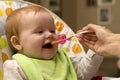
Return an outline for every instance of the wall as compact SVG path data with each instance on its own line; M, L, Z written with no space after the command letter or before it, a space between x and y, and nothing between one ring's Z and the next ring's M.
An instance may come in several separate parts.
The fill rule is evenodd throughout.
M77 24L77 18L76 11L77 13L76 9L77 10L76 6L77 8L77 0L62 0L62 4L61 9L62 7L61 11L62 9L61 13L62 15L62 19L74 30L72 31L76 31L76 30L77 26L76 28Z
M112 6L112 21L111 25L108 26L108 28L113 29L111 30L117 33L120 33L120 9L119 11L120 5L120 0L116 0L116 2L114 6ZM110 27L109 28L109 26L110 26Z
M98 18L97 13L97 8L100 6L94 5L96 6L88 7L86 4L86 0L77 0L77 28L75 29L78 29L88 24L89 23L93 23L98 24L97 21L97 16ZM113 31L113 32L120 33L120 26L119 28L120 24L120 13L119 9L120 5L118 4L120 4L120 0L116 0L115 4L112 6L110 6L111 10L111 23L106 25L103 26L105 26Z
M96 6L94 7L88 7L86 3L86 0L77 0L77 29L79 29L83 27L89 23L96 23L97 16L96 11Z

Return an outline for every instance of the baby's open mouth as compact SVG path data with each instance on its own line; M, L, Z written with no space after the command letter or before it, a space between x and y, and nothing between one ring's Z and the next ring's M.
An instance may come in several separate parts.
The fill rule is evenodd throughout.
M42 46L44 48L52 48L54 46L50 43L48 43Z

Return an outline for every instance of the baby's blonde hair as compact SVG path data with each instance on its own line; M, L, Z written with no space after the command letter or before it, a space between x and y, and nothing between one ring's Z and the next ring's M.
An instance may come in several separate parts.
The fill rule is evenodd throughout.
M14 52L18 52L17 51L12 45L10 40L12 36L18 36L19 37L20 32L21 22L21 20L22 22L21 17L24 17L24 14L26 14L30 12L35 12L35 14L39 12L42 12L40 13L44 12L48 12L49 13L46 9L40 6L34 5L28 5L28 6L20 8L17 9L12 12L7 18L5 24L5 29L7 38L10 46Z

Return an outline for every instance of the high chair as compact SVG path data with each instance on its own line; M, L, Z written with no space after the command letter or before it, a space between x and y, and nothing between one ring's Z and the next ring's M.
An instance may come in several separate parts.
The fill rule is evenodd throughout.
M0 0L0 58L1 56L0 61L0 80L2 80L2 75L3 73L2 68L2 64L3 64L5 60L10 59L11 59L12 53L12 52L8 44L5 33L4 26L5 21L7 16L14 10L18 8L26 6L30 4L37 5L37 4L32 3L24 1L12 0ZM73 37L73 38L67 41L63 44L60 44L59 47L61 47L68 52L70 57L74 57L77 56L77 58L74 58L74 60L79 61L81 61L84 56L86 56L86 54L82 46L79 42L76 37ZM72 30L64 21L51 11L46 8L44 9L48 10L51 13L55 21L55 23L56 31L58 35L65 34L67 38L68 37L71 36L75 34ZM95 54L93 53L92 53L91 56Z

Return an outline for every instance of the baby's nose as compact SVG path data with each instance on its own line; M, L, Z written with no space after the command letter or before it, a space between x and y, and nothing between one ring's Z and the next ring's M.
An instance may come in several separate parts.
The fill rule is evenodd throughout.
M51 38L52 40L53 36L53 33L49 32L47 32L46 36L47 38Z

